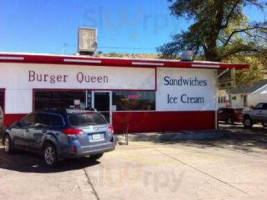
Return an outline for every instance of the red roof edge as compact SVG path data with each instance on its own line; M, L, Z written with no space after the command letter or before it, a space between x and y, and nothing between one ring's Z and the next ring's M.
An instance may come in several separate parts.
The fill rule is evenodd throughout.
M153 67L151 68L160 67L183 68L188 68L221 69L248 69L250 65L242 64L230 64L214 62L196 61L187 61L189 62L174 60L147 59L113 58L94 57L78 56L72 56L36 54L4 53L0 53L0 62L19 63L28 63L51 64L60 64L83 65L106 66L134 67L138 68L143 67Z

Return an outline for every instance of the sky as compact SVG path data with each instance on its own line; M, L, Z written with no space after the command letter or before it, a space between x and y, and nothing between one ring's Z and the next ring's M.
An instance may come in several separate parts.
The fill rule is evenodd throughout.
M171 35L173 35L187 29L191 22L183 19L178 19L171 15L169 9L170 3L166 0L151 0L147 1L141 0L43 0L0 0L0 52L25 52L40 53L63 54L64 45L66 43L65 54L71 54L77 52L77 36L78 28L84 26L98 28L98 37L99 51L106 53L110 52L125 53L156 53L156 48L165 43L171 41ZM247 8L246 12L251 20L259 20L264 18L266 14L252 8Z

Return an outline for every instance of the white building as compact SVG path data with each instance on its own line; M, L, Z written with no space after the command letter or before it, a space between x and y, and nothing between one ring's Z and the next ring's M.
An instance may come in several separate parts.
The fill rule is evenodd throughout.
M241 108L254 106L262 102L267 102L267 79L260 80L262 81L257 82L250 86L243 86L239 88L235 88L230 91L229 93L229 97L231 104L232 107L237 108Z
M91 107L101 112L114 126L116 133L127 132L175 131L180 130L202 130L215 129L217 125L216 115L217 111L217 70L235 69L248 69L248 65L193 61L189 62L173 60L156 60L109 58L78 56L47 55L31 54L14 54L0 53L0 104L4 112L4 125L7 126L19 120L30 112L40 110L70 108L78 106L82 108Z

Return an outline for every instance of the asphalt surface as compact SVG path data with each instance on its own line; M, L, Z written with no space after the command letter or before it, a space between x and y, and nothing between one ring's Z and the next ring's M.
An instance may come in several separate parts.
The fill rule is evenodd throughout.
M61 163L59 167L55 169L48 168L44 165L39 155L22 152L18 152L12 155L5 155L1 146L0 149L0 199L7 200L13 200L74 199L124 199L183 199L187 200L200 199L210 200L219 199L258 199L266 199L267 191L267 145L266 141L267 131L260 126L251 131L245 130L241 127L224 125L223 129L234 131L231 136L223 139L204 141L185 141L169 143L162 143L151 141L130 141L129 146L117 146L116 150L106 154L97 162L91 162L86 158L75 160L67 160Z

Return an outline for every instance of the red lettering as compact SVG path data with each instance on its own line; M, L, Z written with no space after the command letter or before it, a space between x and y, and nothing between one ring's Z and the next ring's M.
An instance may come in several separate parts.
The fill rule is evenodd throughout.
M55 84L57 82L67 82L68 75L53 75L37 73L34 71L30 70L28 76L28 81L31 82L37 81L38 82L50 82L51 84Z
M102 82L106 83L110 82L108 80L108 76L103 76L104 81Z
M29 71L29 82L31 82L35 81L35 72L33 71Z
M64 75L63 78L64 76L63 81L63 82L67 82L67 79L68 75Z

